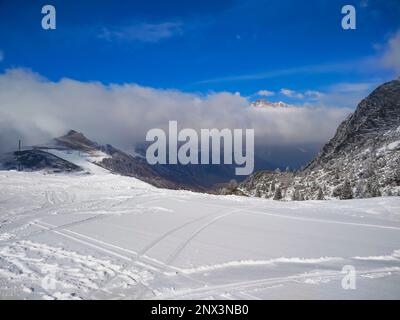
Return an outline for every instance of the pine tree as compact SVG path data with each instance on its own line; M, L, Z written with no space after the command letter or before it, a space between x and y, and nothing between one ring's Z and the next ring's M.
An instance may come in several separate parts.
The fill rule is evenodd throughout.
M236 180L235 179L231 179L227 187L228 190L232 192L233 192L238 188L238 184Z
M339 197L341 200L352 199L353 197L353 193L349 180L346 179L340 193Z
M275 191L275 193L273 199L274 200L280 200L282 199L282 195L281 188L279 187L277 187Z
M275 192L275 188L276 190L275 185L275 181L273 181L271 185L270 190L271 192Z
M324 195L322 189L319 187L317 196L317 200L324 200Z
M400 185L400 166L397 168L396 169L394 173L394 182L397 184L395 185Z
M339 168L338 170L337 165L335 165L334 169L334 173L333 184L336 185L339 183L340 178L339 173Z
M359 181L356 186L355 192L354 194L355 198L363 198L365 197L364 194L363 186L361 182L362 181Z
M378 197L382 196L382 194L378 185L376 185L378 184L374 185L373 192L373 197Z
M292 201L299 201L300 199L299 191L297 187L296 186L292 195Z
M381 194L377 180L375 178L371 178L369 179L368 179L365 190L365 197L377 197L381 196Z

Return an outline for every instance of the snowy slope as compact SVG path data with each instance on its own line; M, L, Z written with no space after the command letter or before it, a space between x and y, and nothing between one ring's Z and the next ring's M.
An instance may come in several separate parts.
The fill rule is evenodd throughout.
M391 197L359 200L284 202L253 198L213 196L188 192L158 189L136 179L108 174L78 175L46 175L39 173L4 171L0 173L0 299L18 298L37 299L115 299L166 298L170 299L219 298L225 299L308 298L400 298L400 197ZM357 290L343 290L341 284L343 276L341 272L344 265L353 265L357 271Z
M54 155L60 158L76 165L80 167L89 173L96 174L110 174L110 171L103 168L95 163L100 163L103 159L110 158L110 156L100 151L97 151L89 153L83 152L84 151L70 150L46 149L46 152Z

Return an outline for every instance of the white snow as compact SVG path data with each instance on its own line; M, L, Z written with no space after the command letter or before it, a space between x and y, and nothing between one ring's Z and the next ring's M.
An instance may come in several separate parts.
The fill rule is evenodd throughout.
M71 150L47 149L46 148L46 152L47 152L67 161L72 163L80 167L86 171L93 174L109 174L110 172L106 169L99 166L95 163L100 163L103 159L111 157L110 156L100 151L90 152L92 153L88 153L81 151Z
M358 200L346 200L287 202L232 196L214 196L189 192L158 189L136 179L111 174L94 164L83 161L81 155L56 150L50 152L81 165L93 175L27 173L11 171L0 171L0 299L22 298L31 299L204 299L208 298L225 299L311 299L400 298L400 197L388 197ZM353 265L357 272L357 290L343 290L341 284L344 275L341 268L346 265Z
M392 142L386 145L385 146L378 149L377 150L377 154L380 154L389 151L393 151L399 148L400 148L400 140L398 140L393 142Z
M400 140L396 141L395 141L389 144L388 144L387 148L390 150L394 150L400 147Z

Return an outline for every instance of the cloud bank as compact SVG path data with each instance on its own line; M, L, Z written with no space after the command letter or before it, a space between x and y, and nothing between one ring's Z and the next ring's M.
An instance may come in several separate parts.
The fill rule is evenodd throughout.
M205 95L184 93L176 90L163 90L140 86L136 84L112 85L105 85L98 82L81 82L66 78L55 83L28 70L12 69L0 75L0 147L3 151L15 147L20 137L25 145L37 144L63 134L70 129L81 131L90 138L101 143L109 143L126 150L131 150L136 143L144 142L146 133L151 128L168 128L168 120L177 120L180 129L187 127L198 130L202 128L254 128L258 145L290 145L312 143L324 143L333 135L337 126L351 110L344 108L304 106L292 106L284 108L250 108L248 99L238 94L225 92L211 93Z

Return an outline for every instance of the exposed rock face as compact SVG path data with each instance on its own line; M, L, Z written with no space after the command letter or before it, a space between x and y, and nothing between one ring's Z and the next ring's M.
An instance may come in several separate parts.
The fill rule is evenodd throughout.
M251 176L239 185L239 189L247 195L274 198L275 194L273 190L279 187L282 193L282 198L295 200L328 198L333 197L344 199L370 197L384 195L400 195L400 80L395 80L384 84L373 91L368 97L361 101L356 110L339 126L335 135L322 149L318 156L306 166L305 170L295 173L259 172Z
M397 138L395 131L400 125L400 80L394 80L394 81L383 84L372 92L366 99L362 100L353 114L352 114L339 126L335 135L323 148L320 154L309 164L308 168L311 169L317 168L326 163L331 159L336 159L340 156L345 156L353 152L355 147L369 146L377 148L389 142L393 138Z

